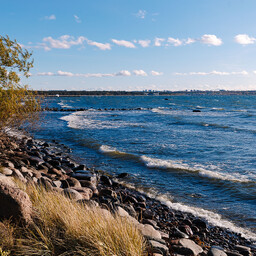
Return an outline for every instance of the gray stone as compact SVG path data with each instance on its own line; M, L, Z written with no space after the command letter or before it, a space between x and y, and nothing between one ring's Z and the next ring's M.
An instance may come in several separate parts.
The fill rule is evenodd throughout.
M4 167L11 168L15 168L14 164L13 163L9 161L6 161L2 163L3 168Z
M78 179L79 181L82 180L86 180L91 182L91 183L96 185L97 181L97 176L95 174L87 173L89 174L78 173L74 173L73 172L72 177Z
M17 178L18 179L24 183L28 182L27 181L19 170L15 169L13 169L13 177Z
M92 190L89 188L84 188L86 187L82 188L83 187L77 188L76 187L72 188L72 189L80 193L83 197L83 199L88 200L90 200L93 194Z
M250 256L251 254L251 249L248 247L240 245L236 245L234 249L238 251L240 253L245 256Z
M80 199L82 200L77 200L77 204L78 203L85 205L89 207L96 208L94 207L99 207L99 203L94 200L90 200Z
M183 232L181 231L177 228L175 228L175 230L174 234L176 237L183 238L189 238L189 236Z
M225 251L228 256L244 256L241 254L236 252L228 251L227 250Z
M51 180L49 178L45 177L42 177L38 179L38 185L42 186L43 187L47 190L51 191L53 188L53 184Z
M123 209L122 207L118 206L117 205L116 211L115 211L117 215L119 215L121 217L129 217L130 216L128 212Z
M0 182L1 182L10 186L17 187L17 186L13 180L13 179L2 174L0 174Z
M161 235L159 231L155 230L154 227L148 224L144 224L146 225L141 225L138 227L144 236L151 238L161 239Z
M28 195L26 193L15 186L11 186L11 181L10 183L8 179L5 180L3 178L0 182L0 218L5 219L11 219L16 221L20 221L26 224L31 223L32 205Z
M12 170L6 167L0 167L0 172L3 174L7 176L11 176L13 172Z
M209 251L208 254L210 256L227 256L227 255L221 247L213 246L212 246Z
M165 245L163 245L163 244L153 240L149 240L149 243L153 250L153 252L157 253L161 252L163 256L164 255L167 255L168 251L168 247Z
M179 240L179 243L182 247L190 249L193 253L194 255L198 255L198 254L203 252L203 249L193 241L189 239L183 238Z
M77 191L73 189L69 188L65 188L64 190L63 188L62 194L69 198L73 200L77 200L75 201L79 200L84 199L82 195Z
M60 188L62 184L63 183L59 180L55 180L57 181L53 181L53 184L58 188Z

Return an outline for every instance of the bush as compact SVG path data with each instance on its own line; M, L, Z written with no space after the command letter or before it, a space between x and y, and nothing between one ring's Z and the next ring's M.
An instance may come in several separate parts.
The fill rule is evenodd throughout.
M19 227L15 229L10 230L11 237L15 236L15 242L9 244L12 246L1 245L5 250L11 251L11 255L24 255L28 256L37 255L54 255L108 256L140 256L144 255L145 242L143 237L134 225L127 220L118 216L114 216L109 212L98 207L90 208L82 204L72 201L59 193L47 191L41 188L29 185L24 190L29 194L35 210L34 223L28 228ZM9 226L9 229L13 228Z

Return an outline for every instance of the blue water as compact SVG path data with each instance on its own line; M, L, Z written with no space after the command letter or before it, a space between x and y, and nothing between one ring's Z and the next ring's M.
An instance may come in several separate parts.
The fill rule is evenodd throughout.
M123 172L127 172L131 174L126 182L134 187L162 200L171 207L192 213L205 218L211 223L230 228L256 240L256 103L256 96L199 96L94 96L72 97L46 98L45 103L48 107L69 108L87 108L91 110L80 112L44 112L42 116L42 128L36 132L35 137L48 140L54 139L71 147L74 155L79 161L106 171L114 175ZM193 112L196 108L202 112ZM130 110L135 108L142 108L139 110ZM116 110L103 110L112 108Z

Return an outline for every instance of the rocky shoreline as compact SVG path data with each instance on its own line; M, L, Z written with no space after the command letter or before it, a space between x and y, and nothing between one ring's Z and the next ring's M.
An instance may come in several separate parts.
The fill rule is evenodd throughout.
M188 255L239 256L256 255L256 248L251 241L247 240L240 235L219 227L209 225L206 221L190 214L174 210L159 201L151 198L144 194L130 188L126 187L123 183L129 174L123 173L114 178L106 173L105 173L75 162L70 155L70 149L65 146L54 141L50 142L39 141L25 135L18 138L17 136L11 136L5 133L0 133L0 162L1 170L0 181L3 176L9 176L14 177L25 183L32 182L43 186L48 190L56 191L65 195L78 202L98 207L104 208L123 217L131 220L138 228L146 238L148 246L148 254L157 256L164 255Z

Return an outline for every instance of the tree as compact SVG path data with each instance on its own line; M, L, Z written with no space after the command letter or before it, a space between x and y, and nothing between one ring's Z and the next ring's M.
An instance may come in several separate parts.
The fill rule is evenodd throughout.
M25 84L24 86L20 84L20 76L29 77L29 71L33 66L33 60L30 60L32 54L26 50L22 48L20 44L18 44L16 40L12 41L7 35L6 37L0 36L0 128L1 128L7 125L9 126L18 125L32 117L34 113L38 111L40 107L38 99L33 91L29 90Z

